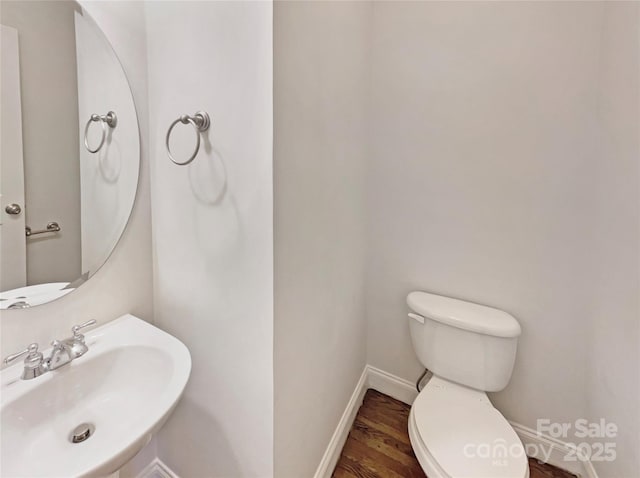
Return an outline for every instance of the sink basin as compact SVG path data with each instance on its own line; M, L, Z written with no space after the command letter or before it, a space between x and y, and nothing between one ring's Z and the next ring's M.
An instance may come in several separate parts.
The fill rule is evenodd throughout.
M13 478L105 476L118 470L149 442L153 433L159 429L175 407L187 383L191 368L191 358L188 350L178 339L131 315L126 315L84 334L90 351L69 364L32 380L19 380L23 363L4 369L0 374L0 454L0 476ZM77 443L72 442L73 431L80 425L80 429L91 429L89 437ZM79 437L76 429L76 441L85 437Z

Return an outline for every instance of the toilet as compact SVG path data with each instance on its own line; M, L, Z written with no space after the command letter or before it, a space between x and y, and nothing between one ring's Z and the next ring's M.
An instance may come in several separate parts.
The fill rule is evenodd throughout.
M460 300L419 291L408 294L410 333L414 349L420 361L433 375L413 403L409 419L409 435L413 450L428 478L529 478L529 470L527 458L521 441L507 420L491 403L485 392L504 390L510 379L515 359L518 338L521 333L520 325L514 317L504 311Z

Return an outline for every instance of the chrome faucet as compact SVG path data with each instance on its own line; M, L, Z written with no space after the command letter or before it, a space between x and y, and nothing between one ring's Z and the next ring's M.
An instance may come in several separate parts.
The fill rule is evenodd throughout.
M50 356L44 360L44 365L47 370L51 371L61 367L72 361L73 359L71 351L71 347L63 341L54 340L50 343L53 347Z
M4 359L4 363L8 364L14 360L26 354L24 362L24 369L20 379L25 380L29 380L35 378L49 371L55 370L69 363L75 359L85 354L88 350L84 335L80 333L81 329L96 324L96 320L91 320L83 324L72 327L73 336L69 338L59 341L55 339L51 344L53 347L50 356L45 359L42 353L38 351L38 344L34 343L30 344L25 350L9 356Z
M20 357L26 354L26 357L24 361L24 368L20 378L23 380L29 380L37 377L45 373L47 370L44 366L43 354L38 351L38 344L32 342L25 350L8 356L4 359L4 363L8 364Z

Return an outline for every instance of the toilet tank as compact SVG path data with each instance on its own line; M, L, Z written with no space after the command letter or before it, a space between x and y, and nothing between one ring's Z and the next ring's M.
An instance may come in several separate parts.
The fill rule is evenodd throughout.
M414 349L421 363L436 375L448 380L483 391L499 391L506 387L511 377L516 354L518 337L521 333L520 325L513 316L501 310L477 304L424 292L411 292L407 297L407 303L410 309L409 317L411 337Z

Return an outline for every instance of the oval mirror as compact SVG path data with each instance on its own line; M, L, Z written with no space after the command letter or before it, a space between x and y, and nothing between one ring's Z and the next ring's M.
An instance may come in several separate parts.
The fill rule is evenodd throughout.
M36 306L56 299L74 290L92 277L108 258L126 227L136 195L140 160L139 131L134 103L126 76L114 51L97 25L77 2L69 1L3 1L0 5L1 40L0 96L0 309L15 309Z

